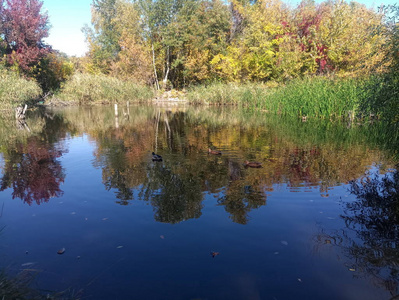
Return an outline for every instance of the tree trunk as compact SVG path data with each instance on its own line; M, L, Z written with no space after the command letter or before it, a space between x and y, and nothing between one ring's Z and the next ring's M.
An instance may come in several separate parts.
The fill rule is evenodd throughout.
M170 69L170 65L169 61L170 55L170 49L168 45L167 50L166 65L166 69L165 76L163 80L163 88L166 89L167 79L168 81L168 76Z
M154 46L152 42L152 52L153 66L154 70L155 82L157 90L159 90L160 89L158 79L156 68L155 61L155 55Z

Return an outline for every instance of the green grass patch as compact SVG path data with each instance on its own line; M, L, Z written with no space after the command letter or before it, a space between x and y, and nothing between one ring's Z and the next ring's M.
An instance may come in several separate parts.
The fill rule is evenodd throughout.
M56 97L64 101L76 102L82 105L101 103L112 103L126 101L139 102L144 101L148 101L154 97L154 91L149 87L129 81L124 81L113 77L102 75L81 74L77 72L71 79L67 81L56 95Z
M9 71L4 68L0 66L0 109L11 109L29 102L36 100L40 95L42 91L38 84L32 80L27 80L21 77L17 74L13 72Z

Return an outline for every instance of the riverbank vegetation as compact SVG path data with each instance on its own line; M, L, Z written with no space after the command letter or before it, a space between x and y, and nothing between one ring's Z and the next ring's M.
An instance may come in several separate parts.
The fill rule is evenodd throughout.
M29 102L30 100L34 100L39 97L42 91L36 81L32 80L28 80L19 76L14 72L9 71L3 67L0 66L0 109L8 109L16 106L21 103Z
M315 77L294 80L285 84L274 87L263 84L248 84L242 85L228 84L216 84L209 86L200 86L192 88L189 92L187 98L194 103L202 103L223 105L226 104L232 104L255 108L280 114L305 117L308 116L327 119L336 119L343 116L352 118L356 115L360 115L362 112L359 108L359 103L360 93L363 89L364 81L352 79L344 79L324 77Z
M86 105L101 101L101 103L113 103L131 101L148 101L154 97L154 90L147 86L138 84L133 82L122 81L115 77L108 76L101 74L87 74L75 73L64 85L62 92L58 93L57 96L64 101L76 102L82 105Z
M71 58L55 51L42 41L48 34L49 20L46 13L41 12L42 0L10 1L1 4L1 31L0 52L4 55L1 64L24 78L37 81L46 96L51 94L62 100L84 104L151 100L155 94L171 89L188 90L186 97L191 103L240 105L282 114L330 119L376 115L395 123L399 120L398 96L398 21L399 10L397 6L367 7L361 3L330 0L319 3L309 0L304 0L295 5L289 5L279 0L244 1L174 0L139 1L121 0L92 0L92 24L83 28L90 49L84 58ZM30 27L38 28L34 34L20 35ZM12 104L24 103L26 99L21 97ZM21 12L28 21L21 23Z

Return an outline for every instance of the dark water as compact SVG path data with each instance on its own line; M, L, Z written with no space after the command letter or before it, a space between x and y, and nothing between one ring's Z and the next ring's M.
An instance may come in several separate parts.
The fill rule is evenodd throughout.
M23 126L12 121L2 120L0 156L0 230L0 264L10 276L18 276L22 270L36 275L31 287L45 293L65 291L64 297L88 299L391 299L398 295L399 278L397 172L392 154L373 137L372 128L318 122L279 119L266 114L217 109L140 107L120 108L119 118L115 118L113 107L71 108L32 113ZM244 168L244 160L262 162L262 168ZM163 162L152 162L152 150L163 156ZM208 147L222 151L220 156L208 154ZM56 254L64 247L65 253Z

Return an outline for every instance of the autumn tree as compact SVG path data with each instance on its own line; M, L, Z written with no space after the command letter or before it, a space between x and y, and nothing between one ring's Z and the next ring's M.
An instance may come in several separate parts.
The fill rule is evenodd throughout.
M86 26L83 29L86 39L89 44L89 55L91 63L87 65L88 71L92 73L99 73L97 72L108 74L110 71L110 67L116 60L121 48L119 44L120 32L116 28L117 6L118 0L93 0L91 7L92 15L92 21L93 28Z
M235 9L240 15L245 22L241 29L241 34L237 35L236 37L227 48L225 54L222 52L213 58L212 63L214 67L219 73L221 77L225 77L229 81L246 81L250 80L263 81L274 79L278 76L275 71L276 61L278 57L278 47L282 40L283 32L283 27L280 20L283 19L285 12L284 4L278 0L262 0L255 3L246 3L234 2Z
M0 26L3 39L2 43L6 54L7 64L16 66L20 70L24 72L29 72L30 68L39 62L50 50L49 46L44 44L43 39L48 36L49 23L47 14L41 12L43 2L39 0L0 0Z
M225 52L229 44L232 22L232 16L228 6L217 0L215 1L202 1L192 16L187 22L187 37L185 45L185 53L183 57L184 68L183 69L184 82L193 83L202 83L216 79L217 75L211 62L215 56Z
M111 66L112 74L124 78L133 79L138 82L149 83L152 81L153 75L151 67L151 63L150 46L144 38L142 28L142 20L140 16L139 10L136 4L128 0L122 0L117 3L117 15L115 19L115 29L120 33L119 41L120 51L118 55L118 60Z

